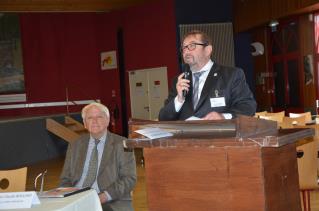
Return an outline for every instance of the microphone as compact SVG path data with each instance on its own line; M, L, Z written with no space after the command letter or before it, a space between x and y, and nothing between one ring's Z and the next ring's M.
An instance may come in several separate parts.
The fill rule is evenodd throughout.
M183 69L184 77L182 78L187 79L189 79L191 72L190 73L190 68L189 64L184 64ZM184 98L186 98L186 96L188 93L188 91L187 90L183 90L182 93Z
M47 169L45 169L45 171L40 173L40 174L37 175L34 181L34 189L36 192L37 188L38 179L41 177L41 184L40 189L39 191L41 195L43 193L44 181L44 176L46 175L47 171Z

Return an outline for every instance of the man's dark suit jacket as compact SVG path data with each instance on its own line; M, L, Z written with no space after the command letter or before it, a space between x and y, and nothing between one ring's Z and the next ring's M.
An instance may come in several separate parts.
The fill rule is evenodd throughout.
M193 109L192 94L193 93L192 86L192 77L190 82L191 86L189 91L186 96L185 101L180 111L176 113L175 109L174 100L177 95L176 85L177 81L177 77L173 80L173 85L170 91L169 95L159 113L159 121L180 120L184 120L192 116L195 116L201 118L210 112L230 113L234 119L239 114L253 116L256 110L256 102L246 82L244 73L241 69L232 67L227 67L219 65L214 62L205 82L198 104L195 110ZM219 107L212 107L211 104L210 99L216 97L216 89L219 97L225 97L225 106Z
M97 178L97 181L100 191L107 191L111 196L113 201L108 204L114 211L121 210L133 210L131 202L131 197L130 193L134 188L136 181L136 166L134 154L131 152L125 152L123 146L123 141L125 138L109 132L107 132L106 141L101 161ZM63 170L61 176L61 186L67 187L68 186L75 186L78 181L80 180L84 166L89 142L89 135L85 135L78 140L69 144Z

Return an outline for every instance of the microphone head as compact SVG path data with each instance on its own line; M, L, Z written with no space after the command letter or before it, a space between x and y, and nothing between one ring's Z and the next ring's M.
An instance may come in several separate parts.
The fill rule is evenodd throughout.
M182 68L184 75L184 79L189 79L190 75L190 68L189 64L185 63L184 63ZM187 90L183 90L183 95L184 99L186 97L188 93Z
M190 67L189 64L185 63L184 63L182 68L183 70L183 72L189 72L190 71Z

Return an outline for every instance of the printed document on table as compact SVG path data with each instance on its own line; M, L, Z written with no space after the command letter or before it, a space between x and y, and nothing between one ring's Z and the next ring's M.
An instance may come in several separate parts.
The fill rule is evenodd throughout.
M136 130L135 132L147 137L147 138L151 139L155 139L160 138L173 136L173 133L167 132L166 131L159 128L155 128L147 127L149 128L139 129L141 130Z
M187 117L186 121L197 120L202 120L202 119L195 116L192 116L188 118Z

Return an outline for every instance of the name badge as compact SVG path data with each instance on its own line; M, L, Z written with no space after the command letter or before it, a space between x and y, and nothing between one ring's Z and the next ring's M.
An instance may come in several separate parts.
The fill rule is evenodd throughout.
M226 106L225 102L225 98L223 97L217 97L215 98L210 98L210 101L211 107L221 107Z

